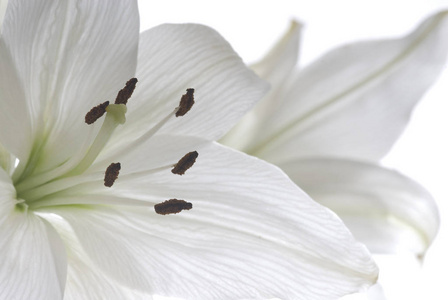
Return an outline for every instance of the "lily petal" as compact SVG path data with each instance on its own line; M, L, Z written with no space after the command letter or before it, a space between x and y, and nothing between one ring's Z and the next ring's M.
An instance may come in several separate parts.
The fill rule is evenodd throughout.
M376 280L378 270L365 246L357 242L335 214L311 200L306 194L302 192L277 168L257 159L210 142L198 142L202 143L197 161L183 176L175 175L168 170L128 179L125 169L110 191L118 196L125 195L131 198L147 199L148 206L172 198L185 199L193 204L193 209L174 215L157 215L152 207L123 207L118 210L105 206L70 208L45 208L63 217L72 227L85 250L93 261L116 280L131 287L162 295L179 296L189 299L230 299L279 297L283 299L324 299L333 298L365 288ZM166 150L167 144L182 146L189 139L181 137L173 139L159 137L157 145ZM134 157L131 152L122 165L128 165ZM135 158L135 163L146 164L141 160Z
M151 295L143 295L135 291L132 291L112 279L92 262L83 250L70 227L63 219L55 215L45 214L44 217L55 227L65 244L67 249L68 266L67 273L67 280L66 289L64 295L64 300L75 300L84 299L99 300L103 299L114 300L131 299L136 300L143 299L148 300L152 299Z
M227 42L214 30L205 26L193 24L184 24L180 25L166 24L151 29L141 34L140 40L137 75L139 82L134 94L128 107L127 122L115 139L121 141L126 140L140 136L149 129L164 116L168 115L173 109L179 105L179 100L187 88L194 88L195 105L183 118L173 118L160 131L165 133L184 134L214 140L220 137L225 133L246 113L251 109L256 102L264 96L267 91L267 84L260 80L253 72L249 70Z
M2 267L0 271L0 298L24 300L29 299L43 300L52 299L62 299L64 291L66 272L66 259L64 246L58 235L50 224L32 213L16 209L15 191L6 174L0 168L0 255L2 259Z
M331 52L299 73L293 85L282 96L285 101L259 131L259 140L249 152L274 163L312 155L347 157L357 159L378 160L386 154L401 133L408 122L413 107L435 80L444 66L448 51L448 12L442 12L430 17L413 32L402 39L362 42L345 46Z
M395 171L389 170L373 164L348 160L316 158L316 159L299 160L279 165L288 175L314 199L334 211L345 223L357 239L365 244L373 253L386 254L405 252L417 255L423 255L435 237L440 223L437 207L435 202L429 193L417 183Z
M3 37L10 51L25 92L32 118L35 138L40 141L47 141L39 163L48 168L61 163L78 150L86 136L94 128L84 124L84 116L92 107L107 100L113 100L118 92L135 73L138 42L139 20L136 0L91 1L25 0L10 0L3 24Z
M240 120L238 124L221 139L221 143L225 144L237 149L244 149L250 145L253 139L256 140L256 127L260 126L259 122L263 122L272 112L272 111L282 100L279 94L284 83L290 79L290 73L296 68L299 52L299 45L301 34L302 25L296 21L292 21L289 29L286 34L282 37L265 57L259 62L250 67L259 76L271 84L271 89L264 99L258 103L253 109Z
M95 264L89 260L87 256L80 257L72 255L69 260L68 270L67 287L64 296L64 300L95 299L102 300L100 299L117 300L127 299L138 300L151 300L152 296L148 294L144 294L130 289L120 284L114 280L108 277L108 275L95 266Z

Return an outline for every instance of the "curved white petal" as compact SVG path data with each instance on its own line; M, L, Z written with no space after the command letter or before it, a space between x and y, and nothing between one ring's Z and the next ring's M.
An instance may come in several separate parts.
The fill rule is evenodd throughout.
M248 152L276 163L310 155L334 156L372 160L380 159L391 147L406 125L413 107L435 80L444 66L448 51L448 12L442 12L429 18L412 33L402 39L363 42L344 46L331 52L300 72L294 83L281 97L285 99L282 106L278 108L259 130L258 140Z
M14 166L14 158L0 143L0 168L1 168L8 174L10 174L11 171L13 166Z
M3 25L3 36L11 54L24 88L25 94L33 120L35 138L45 143L40 160L47 167L57 165L72 155L92 128L84 123L84 116L92 107L107 100L114 100L117 93L135 73L138 42L139 20L136 0L86 1L71 0L67 1L51 0L10 0Z
M302 25L298 21L292 20L289 29L262 60L252 65L251 68L259 76L269 82L274 90L280 87L295 68L298 60L300 42Z
M5 173L0 168L0 256L2 260L0 271L0 299L12 299L23 300L34 299L39 300L62 299L64 291L66 272L66 258L64 245L51 225L32 213L16 208L15 192Z
M382 287L379 283L376 283L376 284L369 288L368 293L367 291L368 299L369 300L387 300Z
M377 269L364 245L357 242L334 214L316 203L289 181L279 169L262 161L212 143L198 140L196 144L202 144L196 164L182 176L172 174L169 169L136 177L129 176L136 168L125 169L125 165L144 165L148 162L131 153L122 162L122 171L114 186L104 193L145 200L149 205L172 198L185 199L193 204L193 209L174 215L157 215L152 207L139 208L98 206L45 208L65 218L69 222L90 258L108 274L128 286L164 295L177 296L189 299L230 299L279 297L283 299L327 299L356 291L376 281ZM184 137L159 137L156 144L163 150L169 145L182 152L190 151L189 139Z
M10 152L15 154L18 158L25 159L28 155L32 147L31 128L31 124L25 96L9 51L3 39L0 36L0 125L0 144Z
M176 25L166 24L151 29L141 34L138 60L137 75L139 82L133 96L128 105L127 121L114 141L122 141L134 138L149 130L157 122L178 106L182 95L185 94L187 88L194 88L195 105L185 116L177 118L173 117L160 131L166 133L191 135L213 140L220 137L230 129L267 91L267 85L263 82L250 70L243 63L227 42L213 29L201 25L189 24Z
M260 126L259 122L263 122L283 100L279 95L286 82L291 79L291 73L296 68L299 52L299 45L302 25L296 21L292 21L289 29L262 60L251 66L255 73L263 79L270 83L271 88L268 94L247 114L242 118L236 126L221 139L221 143L225 144L237 149L242 150L251 145L252 139L256 139L256 127Z
M410 252L416 255L423 255L435 237L438 229L440 220L436 203L428 192L420 185L399 173L376 165L354 161L335 159L316 158L316 159L299 160L279 165L293 181L305 190L314 199L334 211L345 223L357 239L367 245L371 252L383 254L390 254L404 252Z
M120 284L112 279L92 262L86 254L75 235L66 222L58 216L49 214L45 214L44 216L57 230L65 244L67 249L67 257L68 263L66 288L64 294L64 300L77 300L81 299L98 300L108 299L109 300L120 300L124 299L141 300L151 300L151 295L145 295L131 290Z

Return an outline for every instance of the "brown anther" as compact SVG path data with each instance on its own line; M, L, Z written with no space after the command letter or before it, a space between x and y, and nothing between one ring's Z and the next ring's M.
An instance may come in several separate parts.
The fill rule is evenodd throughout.
M107 187L111 187L114 183L117 178L118 178L119 172L121 168L121 164L119 163L111 163L106 170L104 180L104 185Z
M92 124L101 117L103 116L106 111L106 107L109 105L109 101L107 101L94 107L85 115L85 122L90 125L91 124Z
M183 210L188 210L192 209L192 203L182 200L174 199L170 199L158 204L154 205L155 212L158 214L164 215L171 214L175 214L180 212Z
M188 169L192 167L196 160L198 156L198 152L197 151L193 151L188 153L181 158L171 171L174 174L183 175Z
M186 90L188 92L182 96L179 105L179 107L175 115L177 116L175 117L183 116L190 110L194 103L194 89L190 88Z
M128 82L127 80L125 87L118 92L115 102L115 104L124 104L126 105L134 90L138 81L136 78L131 78Z

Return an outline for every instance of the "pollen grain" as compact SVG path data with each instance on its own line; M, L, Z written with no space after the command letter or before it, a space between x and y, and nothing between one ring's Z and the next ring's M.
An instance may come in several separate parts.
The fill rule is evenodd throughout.
M94 107L85 115L85 123L89 124L88 125L92 124L101 117L103 116L106 111L107 106L109 105L109 101L107 101Z
M192 167L194 163L195 163L198 156L198 152L196 151L192 151L183 156L171 171L174 174L183 175L188 169Z
M127 81L125 87L118 92L115 102L115 104L124 104L126 105L128 100L129 100L133 93L135 88L138 81L137 78L131 78L131 79Z
M119 163L111 163L106 170L104 180L104 185L107 187L112 187L112 186L117 178L118 178L119 172L121 168L121 164Z
M179 107L175 115L177 116L175 117L183 116L189 111L195 102L194 101L194 89L190 88L186 90L188 92L182 96L179 105Z
M154 208L156 213L161 215L174 214L181 212L183 210L188 210L192 209L192 203L182 200L174 199L170 199L158 204L154 205Z

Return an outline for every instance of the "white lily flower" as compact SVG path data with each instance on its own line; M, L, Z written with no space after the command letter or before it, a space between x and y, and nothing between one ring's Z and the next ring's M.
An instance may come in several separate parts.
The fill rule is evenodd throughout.
M0 42L0 238L0 299L35 300L80 299L151 299L151 293L193 299L228 299L280 297L284 299L323 299L334 298L367 287L377 279L377 269L367 249L357 241L334 213L313 201L274 166L216 143L267 91L267 85L248 69L223 38L212 29L199 25L162 25L140 34L137 1L113 0L106 1L10 0L4 17Z
M407 124L414 106L436 79L444 66L448 50L448 31L447 12L442 12L430 17L411 33L403 38L362 42L346 45L332 51L303 69L296 70L300 29L300 25L294 22L288 32L263 60L252 67L257 73L272 84L272 90L268 96L222 139L223 143L273 163L280 167L294 181L317 201L336 212L359 240L367 245L372 252L387 254L402 252L410 252L418 256L422 256L435 237L439 224L438 210L433 199L427 191L418 184L395 171L384 168L378 162L388 152Z

